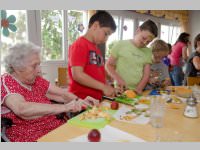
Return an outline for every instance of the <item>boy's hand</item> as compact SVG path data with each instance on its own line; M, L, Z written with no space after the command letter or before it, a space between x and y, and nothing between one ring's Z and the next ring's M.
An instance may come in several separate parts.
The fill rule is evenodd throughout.
M136 88L134 91L139 95L141 95L143 91L142 89Z
M116 90L115 93L116 95L120 95L124 93L127 89L126 86L117 86L115 90Z
M115 92L114 88L108 85L104 85L104 88L102 90L104 95L107 96L112 96L110 97L114 96Z
M126 82L121 78L117 78L117 80L116 78L117 86L123 89L125 86L126 88Z
M162 84L164 87L172 85L171 84L171 83L170 79L165 79L162 83Z
M149 83L151 84L155 84L159 82L159 79L155 77L153 77L149 79Z
M65 106L67 110L67 111L72 112L78 112L82 110L82 105L81 107L82 103L81 104L80 99L79 101L75 100L70 101L69 103L65 104Z
M123 93L127 88L126 82L121 78L120 77L116 79L117 85L117 89L118 93Z

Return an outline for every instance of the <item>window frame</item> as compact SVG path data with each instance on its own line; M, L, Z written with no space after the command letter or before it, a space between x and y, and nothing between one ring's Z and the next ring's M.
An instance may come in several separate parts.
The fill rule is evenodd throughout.
M28 34L28 40L40 46L42 46L42 39L41 26L41 22L40 11L42 10L27 10L27 16ZM62 45L62 51L63 59L61 60L44 60L42 61L42 65L53 64L67 64L68 62L67 57L68 59L68 38L67 34L68 24L68 19L67 14L68 16L68 10L62 10ZM82 13L82 11L87 13L87 11L85 10L80 10ZM87 20L89 19L87 18L86 18ZM79 11L78 9L77 11Z
M29 28L28 35L29 33L28 38L29 38L28 40L40 46L42 46L42 41L41 24L41 20L40 11L42 10L28 10L29 19L28 22L28 30ZM66 15L67 17L67 11L63 10L62 11L63 15L62 20L62 53L63 53L62 55L64 56L62 60L42 60L41 64L45 66L48 64L60 64L67 63L67 46L68 42L67 35L65 34L67 31L67 26L66 26L68 21ZM33 21L34 20L36 21ZM33 33L35 34L32 34Z
M119 40L122 40L123 36L123 30L122 30L124 22L124 19L133 19L134 25L134 31L133 29L134 34L139 25L139 21L143 21L147 19L151 19L156 22L156 23L158 26L158 38L162 37L161 36L161 24L164 25L170 26L181 27L178 22L177 20L167 20L163 18L159 18L152 16L144 14L140 14L133 11L121 10L106 10L111 13L111 15L118 17L119 21ZM42 45L41 34L41 23L40 10L26 10L27 14L27 35L28 41L30 41L40 46ZM42 64L46 65L49 64L67 64L68 62L67 57L68 59L68 37L66 33L67 33L68 25L68 18L67 16L68 10L62 10L63 15L62 28L63 31L62 36L62 46L63 60L48 60L42 61ZM83 11L87 12L87 10L81 10L79 11ZM1 41L1 37L0 35L0 39ZM121 22L120 20L121 18Z

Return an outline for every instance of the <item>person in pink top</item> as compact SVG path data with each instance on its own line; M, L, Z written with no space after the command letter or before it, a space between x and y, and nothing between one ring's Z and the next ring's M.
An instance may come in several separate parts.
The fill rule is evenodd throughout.
M50 83L41 76L40 61L40 47L37 46L31 43L18 43L9 49L8 54L4 60L7 73L1 75L1 118L7 118L12 120L13 125L5 131L8 138L11 142L34 142L39 138L63 124L67 120L59 119L56 115L61 113L70 112L78 112L84 107L92 106L92 104L97 105L99 104L99 101L95 99L90 97L86 97L84 101L73 94ZM54 104L51 102L50 99L60 103Z
M179 86L183 84L184 74L182 68L184 64L184 62L186 62L188 57L187 53L187 49L189 44L189 40L190 34L184 32L180 34L176 42L172 47L172 51L170 55L169 54L170 62L170 63L173 68L170 73L171 79L172 79L172 83L176 86Z

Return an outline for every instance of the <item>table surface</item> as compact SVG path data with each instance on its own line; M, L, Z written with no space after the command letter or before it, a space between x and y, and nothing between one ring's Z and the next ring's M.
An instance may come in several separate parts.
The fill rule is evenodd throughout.
M167 107L166 106L166 110L164 118L164 125L163 127L159 129L159 133L161 136L161 140L166 141L173 141L194 142L199 142L200 140L200 117L196 118L188 118L183 115L185 105L186 104L182 103L181 104L177 104L179 107L179 109L174 109ZM67 140L86 134L90 131L90 129L82 127L74 126L66 123L51 132L37 140L39 141L37 142L67 142ZM156 129L152 127L149 123L144 125L140 124L136 124L124 122L116 120L113 120L109 125L119 129L133 135L143 139L144 140L148 142L155 141L156 136L155 132ZM200 104L197 105L198 110L200 110ZM120 106L122 105L124 104L120 104Z

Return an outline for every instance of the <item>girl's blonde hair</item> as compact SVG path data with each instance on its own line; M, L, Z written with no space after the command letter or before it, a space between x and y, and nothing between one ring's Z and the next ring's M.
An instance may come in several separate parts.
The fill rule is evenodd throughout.
M160 39L155 39L157 40L153 41L151 45L150 44L150 48L152 49L152 52L164 51L169 52L169 47L166 42Z

